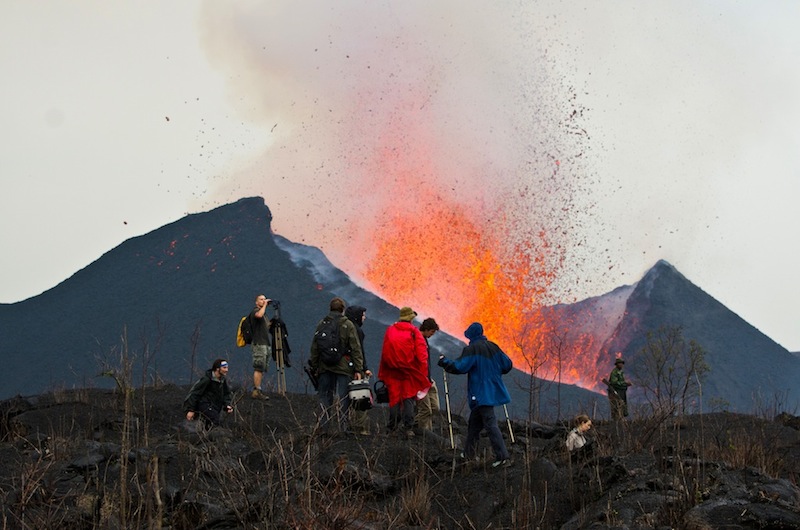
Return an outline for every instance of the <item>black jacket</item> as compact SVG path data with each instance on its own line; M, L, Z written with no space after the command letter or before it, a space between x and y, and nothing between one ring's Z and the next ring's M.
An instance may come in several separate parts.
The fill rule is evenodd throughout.
M363 369L364 371L368 370L366 352L364 348L364 342L365 334L362 328L363 322L363 316L366 310L364 306L348 306L345 310L345 316L355 325L363 357Z
M210 368L191 388L184 402L184 412L194 411L198 411L200 403L204 402L212 404L217 410L221 410L225 406L231 405L232 401L232 396L226 380L213 380L212 371Z

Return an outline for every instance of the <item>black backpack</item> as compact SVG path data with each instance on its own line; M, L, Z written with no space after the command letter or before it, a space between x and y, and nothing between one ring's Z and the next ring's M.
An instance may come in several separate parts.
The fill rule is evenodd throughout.
M340 327L339 320L326 316L319 324L315 333L314 339L316 343L320 361L327 366L336 366L340 361L343 354L340 342L340 336L339 329Z
M244 346L252 343L252 328L250 320L248 315L241 318L239 325L237 329L237 337L236 341L238 347L244 347Z

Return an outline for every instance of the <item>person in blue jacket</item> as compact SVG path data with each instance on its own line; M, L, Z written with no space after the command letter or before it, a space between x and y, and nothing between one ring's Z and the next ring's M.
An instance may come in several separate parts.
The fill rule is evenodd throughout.
M483 326L478 322L473 322L464 333L469 342L458 359L452 360L440 355L438 364L447 372L455 374L468 374L467 390L471 412L468 423L468 430L463 455L469 460L475 456L481 430L486 429L495 455L492 467L510 466L510 457L497 422L494 410L495 406L507 404L511 401L509 393L501 377L513 368L512 360L502 351L498 345L488 340L484 333Z

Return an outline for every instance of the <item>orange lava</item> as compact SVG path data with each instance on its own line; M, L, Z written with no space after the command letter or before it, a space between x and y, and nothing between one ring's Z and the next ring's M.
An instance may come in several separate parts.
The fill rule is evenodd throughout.
M530 372L533 368L547 325L538 314L539 300L553 273L542 269L541 263L530 243L508 245L506 228L501 214L492 217L491 231L473 221L473 213L464 206L443 201L439 197L419 199L411 208L407 203L386 215L387 221L373 232L378 247L366 271L366 279L396 305L411 305L422 317L433 316L443 329L458 337L472 321L481 321L487 337L496 342L511 356L517 366Z
M548 321L541 309L554 282L564 265L564 228L531 228L549 223L536 220L547 213L532 212L533 194L548 192L533 186L500 188L490 174L478 180L475 176L440 175L436 136L426 129L420 108L408 105L394 115L376 140L375 151L367 154L370 178L362 187L381 186L376 198L378 223L369 227L371 248L363 274L373 289L396 306L412 306L421 318L434 317L442 329L460 339L470 322L481 321L489 339L497 343L514 361L516 367L537 376L566 383L577 383L595 378L587 370L595 365L596 352L590 352L592 339L586 337L579 353L558 340L566 324ZM557 183L561 163L557 163L547 182ZM442 352L453 357L461 352Z

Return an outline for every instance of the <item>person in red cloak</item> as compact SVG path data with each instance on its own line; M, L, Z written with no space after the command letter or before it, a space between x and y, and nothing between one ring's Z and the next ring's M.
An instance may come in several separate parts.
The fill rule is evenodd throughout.
M423 335L411 322L418 314L409 307L402 307L399 320L388 328L384 337L378 376L385 384L389 391L389 402L390 410L388 428L390 432L396 430L402 422L402 432L407 437L413 437L415 401L425 397L431 385L428 375L428 349Z

